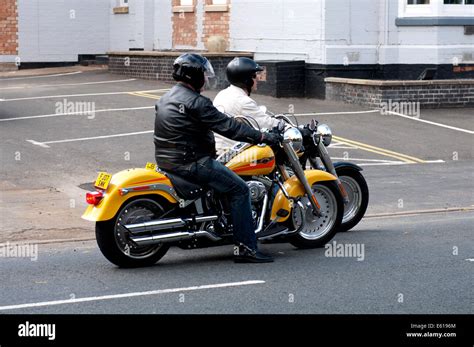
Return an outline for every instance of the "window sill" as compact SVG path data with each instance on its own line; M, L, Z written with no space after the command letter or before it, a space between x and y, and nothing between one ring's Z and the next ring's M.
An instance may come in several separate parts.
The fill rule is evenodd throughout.
M129 12L129 8L128 6L124 6L122 7L114 7L113 9L113 13L116 14L128 14Z
M204 11L207 12L226 12L229 10L229 6L226 4L222 4L224 5L205 5L204 7Z
M474 25L474 17L398 17L395 22L396 26L469 26Z
M172 8L172 12L175 13L182 13L184 12L189 13L194 12L194 6L173 6Z

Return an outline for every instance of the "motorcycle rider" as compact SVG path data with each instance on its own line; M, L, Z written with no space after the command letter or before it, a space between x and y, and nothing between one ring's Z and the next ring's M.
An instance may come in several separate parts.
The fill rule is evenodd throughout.
M281 136L273 133L262 133L220 112L213 105L210 99L200 94L208 78L214 77L213 67L206 58L198 54L187 53L178 57L173 64L173 77L178 83L159 99L155 107L156 112L154 136L156 162L161 169L169 171L197 184L206 185L228 197L235 241L234 254L234 262L272 262L273 258L262 253L258 249L252 219L249 189L245 181L232 171L214 159L216 155L214 132L237 141L242 141L254 144L262 143L275 144L281 141Z
M218 93L215 98L213 103L215 107L233 117L239 115L253 118L261 128L272 129L280 122L266 113L250 96L252 91L257 90L257 74L264 69L252 59L245 57L235 57L228 65L226 69L226 75L229 82L230 86ZM236 143L220 136L216 136L217 149L220 154L225 150Z

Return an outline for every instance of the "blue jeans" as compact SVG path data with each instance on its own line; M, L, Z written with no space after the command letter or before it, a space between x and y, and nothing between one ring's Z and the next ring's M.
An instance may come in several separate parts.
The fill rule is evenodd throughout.
M257 250L257 243L253 224L249 189L245 181L232 171L222 164L210 157L205 157L193 163L174 169L173 172L194 183L198 184L205 185L222 194L227 196L230 205L233 228L234 242L237 244L242 243L253 250Z

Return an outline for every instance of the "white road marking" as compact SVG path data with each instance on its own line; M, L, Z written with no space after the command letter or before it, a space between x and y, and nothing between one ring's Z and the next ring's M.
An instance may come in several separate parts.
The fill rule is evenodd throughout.
M335 157L331 157L332 160L337 160L356 161L365 161L372 162L391 163L399 163L399 161L388 160L376 159L371 159L353 158L347 158Z
M331 159L336 160L358 161L364 161L379 162L394 163L398 163L399 161L386 160L378 159L372 159L352 158L345 158L335 157L331 157ZM423 161L423 163L445 163L445 161L440 159L439 160L435 160Z
M19 87L12 87L4 88L0 88L0 90L11 89L23 89L26 87L22 87L18 86ZM0 100L2 100L1 98Z
M0 90L17 89L21 88L22 89L28 89L40 87L53 87L66 86L87 85L100 84L119 83L137 80L133 78L131 79L115 80L105 81L87 82L77 83L57 84L53 84L37 85L18 87L14 87L0 88Z
M381 163L361 163L357 165L362 166L382 166L399 165L403 165L414 164L412 163L404 162L400 161L400 162Z
M6 99L0 99L1 102L17 101L30 100L44 99L61 98L79 97L88 96L112 95L122 95L137 92L142 92L140 91L128 91L124 92L117 92L95 93L80 94L60 95L39 96L33 97L18 98ZM154 90L154 92L164 92L170 90L168 89L156 89L158 90Z
M57 143L64 143L71 142L84 141L101 139L119 137L138 135L146 134L155 132L152 130L148 131L135 132L127 133L123 133L119 134L107 135L92 137L80 138L68 139L51 141L41 142L33 140L26 140L26 141L39 146L47 148L50 147L46 145Z
M474 262L474 258L467 258L469 259L464 259L467 261Z
M454 212L470 212L474 211L474 209L467 207L452 207L454 208L449 208L420 210L412 210L400 212L386 212L382 213L366 214L363 218L389 218L398 217L415 216L427 214L453 213Z
M32 143L33 145L37 145L44 148L50 148L50 146L46 145L43 143L37 141L31 140L25 140L28 142Z
M47 301L43 302L32 303L4 306L0 306L0 311L39 307L67 304L71 304L87 302L99 301L115 299L137 297L173 293L177 293L201 290L233 287L251 285L262 284L266 281L258 280L247 281L226 283L206 285L188 287L167 289L139 292L132 292L128 293L99 296L88 297L64 300Z
M387 111L387 113L416 121L422 122L424 123L433 125L445 128L462 132L470 134L474 134L474 131L466 129L451 126L426 120L409 116L399 113L391 111Z
M362 166L377 166L404 165L420 164L435 163L445 163L445 161L441 160L434 160L432 161L425 161L421 163L414 163L398 161L388 162L366 162L357 164L357 165ZM355 159L350 158L346 160L348 161L352 161Z
M337 112L330 112L316 113L312 113L292 114L288 114L286 115L298 117L312 116L331 115L336 115L355 114L363 114L374 113L378 113L381 111L379 110L371 110L367 111L357 111Z
M77 72L64 73L60 74L46 75L38 76L20 77L8 78L0 79L0 81L22 80L25 79L43 78L52 77L62 76L73 75L82 73L82 71L75 71Z
M445 161L440 159L438 160L432 160L424 161L424 163L445 163Z
M30 119L43 118L54 117L72 115L80 114L84 114L84 112L72 112L68 113L60 113L41 115L19 117L0 119L0 123L1 122ZM135 110L150 109L154 109L154 106L147 106L143 107L124 108L110 109L101 109L93 111L94 113L111 112L126 111Z
M357 147L353 146L355 147L342 146L344 145L338 146L331 146L331 145L327 148L342 149L357 149Z
M333 141L328 147L328 148L345 149L357 149L358 147L354 145L351 144L347 144L343 142Z

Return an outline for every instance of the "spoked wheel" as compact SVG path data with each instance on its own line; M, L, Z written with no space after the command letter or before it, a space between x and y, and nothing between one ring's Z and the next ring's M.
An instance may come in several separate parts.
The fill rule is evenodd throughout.
M344 205L344 210L343 219L338 231L343 232L348 231L358 224L363 217L367 209L369 198L369 193L367 184L363 176L356 169L348 168L335 169L344 188L348 195L348 203Z
M311 248L322 247L334 237L342 220L343 212L343 201L337 186L334 182L319 182L313 185L312 188L317 200L320 205L323 216L318 217L313 214L311 205L307 197L303 197L301 200L303 207L296 205L292 212L292 219L293 227L299 230L291 240L290 242L297 247L302 248Z
M128 203L122 208L112 220L103 222L96 222L96 237L99 248L106 258L113 263L121 267L139 267L152 265L164 256L169 248L169 245L163 244L140 246L136 245L130 238L130 232L122 226L130 224L140 223L158 219L165 211L164 207L156 201L148 198L139 198Z

